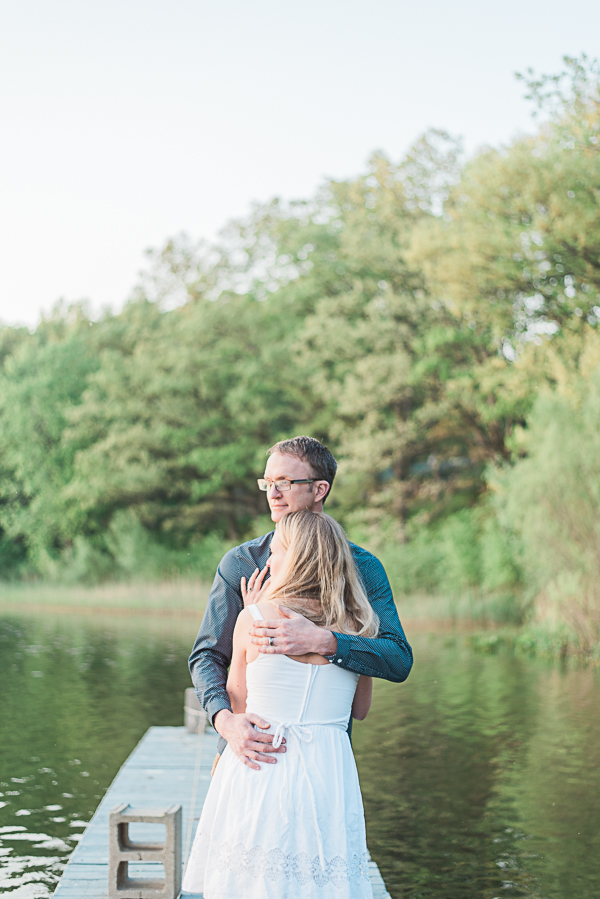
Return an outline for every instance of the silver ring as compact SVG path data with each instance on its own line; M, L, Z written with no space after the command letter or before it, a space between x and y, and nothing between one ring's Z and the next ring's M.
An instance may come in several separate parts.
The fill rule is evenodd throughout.
M269 636L269 646L272 646L274 641L274 638L271 636Z

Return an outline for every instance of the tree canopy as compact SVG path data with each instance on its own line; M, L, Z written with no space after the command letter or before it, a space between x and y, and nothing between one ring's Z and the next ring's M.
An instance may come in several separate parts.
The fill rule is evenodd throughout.
M214 247L180 235L150 254L147 269L122 312L92 320L84 304L58 307L34 332L4 326L0 331L0 553L5 575L60 576L74 566L82 577L107 576L124 566L118 546L129 531L175 570L184 570L211 541L237 541L256 531L267 509L255 486L269 444L295 433L309 433L326 442L340 459L340 474L329 507L352 531L371 543L396 547L400 559L425 541L438 549L428 572L446 570L440 561L452 533L481 546L456 583L482 583L491 569L481 534L493 532L505 568L489 582L528 583L522 529L533 528L515 514L509 523L499 507L498 492L516 490L521 468L552 448L543 432L555 395L572 408L585 447L598 383L588 348L600 322L600 79L597 63L565 58L566 71L558 76L521 76L541 115L533 133L465 159L460 142L437 130L423 135L397 163L377 153L359 178L326 182L307 200L256 205L245 219L230 223Z

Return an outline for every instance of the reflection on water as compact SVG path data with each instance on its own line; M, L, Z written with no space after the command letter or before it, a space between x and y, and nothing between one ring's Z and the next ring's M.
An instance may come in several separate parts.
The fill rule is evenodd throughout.
M590 899L600 897L600 681L598 671L566 668L512 656L481 656L468 650L464 642L438 638L414 638L416 666L407 683L400 688L380 681L369 719L357 727L354 739L366 806L369 845L392 896L446 899L465 897L535 897L539 899Z
M365 800L370 847L394 899L463 899L528 896L537 899L589 899L600 896L600 736L598 671L560 667L506 655L484 656L471 652L462 638L413 638L417 663L407 685L377 684L373 710L365 722L356 725L354 741ZM40 899L51 894L68 856L118 768L150 724L180 724L183 689L189 685L186 662L196 623L132 618L110 622L61 616L44 620L0 617L0 891L18 899Z
M88 617L79 620L62 616L41 621L13 617L0 617L0 891L18 899L37 899L51 894L72 850L116 772L150 724L175 725L182 723L182 695L189 682L186 661L195 625L189 622L178 632L174 623L146 621L142 618L96 623Z

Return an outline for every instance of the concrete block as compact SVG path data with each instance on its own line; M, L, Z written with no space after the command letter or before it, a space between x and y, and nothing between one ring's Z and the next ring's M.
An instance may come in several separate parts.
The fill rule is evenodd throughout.
M189 733L202 733L209 725L205 711L202 708L195 692L194 688L187 688L185 691L184 714L184 721L186 729Z
M125 803L112 808L109 818L108 890L108 899L178 899L181 890L182 868L182 808L179 804L163 809L135 809ZM129 833L129 824L133 823L162 824L165 828L165 839L163 843L143 842L132 842ZM129 876L129 863L156 862L163 864L164 878L137 878Z

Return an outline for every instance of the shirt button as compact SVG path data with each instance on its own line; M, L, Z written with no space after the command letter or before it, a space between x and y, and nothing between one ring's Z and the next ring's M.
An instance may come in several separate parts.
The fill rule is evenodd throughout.
M342 660L341 659L337 659L338 664L341 664Z

